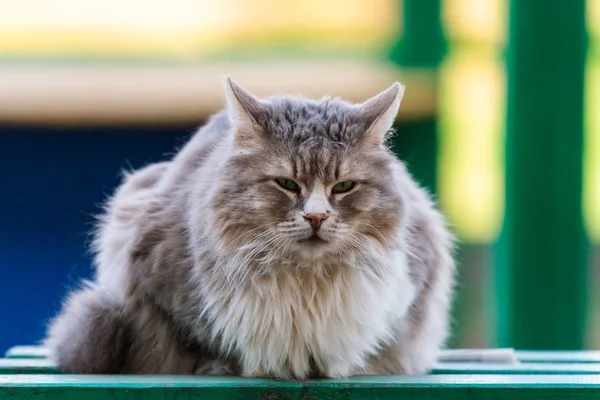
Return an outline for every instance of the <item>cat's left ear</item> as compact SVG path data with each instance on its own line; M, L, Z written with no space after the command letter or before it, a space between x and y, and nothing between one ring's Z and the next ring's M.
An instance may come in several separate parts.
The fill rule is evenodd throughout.
M368 122L369 126L364 135L364 139L371 144L379 146L385 143L386 136L392 127L399 110L400 104L404 94L405 86L397 82L379 94L359 105L358 104L360 118Z
M257 121L263 109L263 105L259 99L233 82L229 76L225 76L225 89L227 102L227 106L231 123L238 129L247 129L252 126L256 127L258 125Z

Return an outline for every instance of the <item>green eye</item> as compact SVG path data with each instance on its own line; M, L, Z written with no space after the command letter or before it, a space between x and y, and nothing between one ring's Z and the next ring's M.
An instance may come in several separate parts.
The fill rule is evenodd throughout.
M301 190L300 189L297 183L292 180L283 178L277 178L276 181L278 185L287 190L294 192L298 192Z
M356 182L350 181L344 181L336 184L332 189L332 193L335 194L345 193L348 192L354 188L356 184Z

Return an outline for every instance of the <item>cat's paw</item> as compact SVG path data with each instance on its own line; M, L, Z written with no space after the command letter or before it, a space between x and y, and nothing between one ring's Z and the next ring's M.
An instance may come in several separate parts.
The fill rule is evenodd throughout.
M236 367L233 363L217 359L212 360L203 360L198 363L194 372L195 375L235 375L237 371L236 372Z
M336 379L349 377L352 373L352 369L348 363L336 363L328 366L324 374L329 378Z
M255 366L243 365L242 368L241 375L242 377L253 378L268 378L268 374L266 372L261 366Z

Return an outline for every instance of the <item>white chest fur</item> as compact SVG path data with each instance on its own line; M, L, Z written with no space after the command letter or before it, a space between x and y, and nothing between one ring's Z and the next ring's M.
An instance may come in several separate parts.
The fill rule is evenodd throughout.
M346 376L361 368L367 356L376 352L380 345L391 339L414 297L414 288L408 276L405 258L399 253L390 258L385 276L378 279L365 272L360 266L332 268L328 273L316 274L309 269L280 267L276 273L237 289L219 299L213 297L208 305L207 312L213 322L213 332L221 337L224 351L233 351L241 356L242 369L245 375L258 376L265 374L304 377L309 373L311 356L318 367L330 377Z

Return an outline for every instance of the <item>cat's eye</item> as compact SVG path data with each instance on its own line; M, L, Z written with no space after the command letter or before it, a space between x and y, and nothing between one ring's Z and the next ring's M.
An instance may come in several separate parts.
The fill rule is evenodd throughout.
M333 194L339 194L348 192L353 189L356 185L356 182L350 181L342 181L333 186L332 191Z
M298 184L292 180L284 178L278 178L274 180L276 181L278 185L287 190L294 192L299 192L300 188Z

